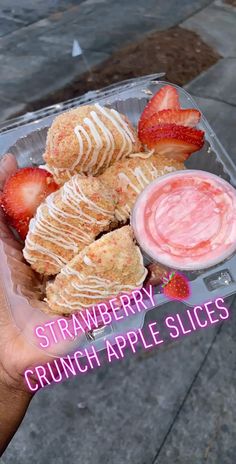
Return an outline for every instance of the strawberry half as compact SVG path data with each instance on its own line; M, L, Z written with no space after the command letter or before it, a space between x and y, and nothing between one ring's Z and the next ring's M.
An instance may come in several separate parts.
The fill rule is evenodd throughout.
M163 155L180 161L184 161L189 157L191 153L195 152L201 149L204 143L204 131L188 127L176 125L177 124L161 124L154 126L142 129L142 141L146 144L148 148L155 148L156 152Z
M168 110L163 110L153 114L148 120L144 121L142 129L160 124L174 124L191 127L195 127L199 122L201 117L201 113L195 109L176 109L178 110L170 109L166 109ZM142 142L142 130L140 130L140 139Z
M1 205L10 223L18 232L21 238L25 239L27 234L30 220L35 214L37 208L44 200L47 196L59 188L52 176L49 172L43 169L35 167L27 167L19 170L8 179L5 185L1 199Z
M187 299L190 295L190 289L188 281L182 274L176 273L174 272L170 274L168 278L163 277L163 291L165 295L169 298L173 299L182 300Z
M151 118L153 114L163 110L170 109L179 109L180 107L179 98L178 93L176 88L170 85L165 85L154 95L146 106L140 118L138 126L139 131L144 126L145 122Z

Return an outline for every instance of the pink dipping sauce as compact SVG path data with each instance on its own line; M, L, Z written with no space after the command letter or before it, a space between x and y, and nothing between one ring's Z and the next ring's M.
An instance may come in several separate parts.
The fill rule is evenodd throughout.
M198 170L179 171L160 177L145 188L136 201L132 214L131 221L137 241L145 253L155 261L175 269L186 270L198 270L210 267L217 264L230 256L236 249L236 190L228 183L219 177L210 173Z

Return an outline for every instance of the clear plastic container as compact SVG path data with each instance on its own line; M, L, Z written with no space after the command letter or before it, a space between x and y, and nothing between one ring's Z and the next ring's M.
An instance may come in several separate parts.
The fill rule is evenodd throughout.
M47 130L56 115L61 112L79 105L96 102L112 107L127 115L133 124L137 124L140 115L150 96L167 83L157 79L161 76L156 74L125 82L100 91L90 92L82 97L31 113L7 122L0 125L0 155L11 151L16 157L20 167L33 164L42 164L42 155L44 151ZM3 232L0 241L0 290L16 324L30 342L39 346L39 340L35 334L35 327L56 318L42 311L43 299L43 283L39 281L38 277L24 261L20 249L20 245ZM223 298L236 293L236 254L226 262L208 270L197 273L191 284L192 293L187 303L192 306L219 296ZM211 127L203 116L199 127L205 131L206 137L206 142L201 152L192 155L186 164L188 168L208 171L223 178L236 187L236 167L220 143ZM55 346L49 350L54 357L78 349L83 350L94 345L97 351L105 349L105 339L115 344L115 337L130 330L137 330L143 326L145 315L144 311L133 316L100 328L69 342ZM198 108L191 96L183 89L176 86L178 90L182 107L187 108L191 107ZM157 287L154 294L157 307L169 301Z

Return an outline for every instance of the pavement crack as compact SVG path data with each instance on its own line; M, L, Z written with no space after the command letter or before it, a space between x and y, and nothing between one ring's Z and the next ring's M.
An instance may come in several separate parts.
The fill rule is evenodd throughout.
M199 13L200 12L206 9L211 5L215 3L215 0L209 0L208 4L206 6L202 7L202 6L198 8L198 9L191 13L178 23L178 25L184 28L183 24L189 19L193 17Z
M0 13L0 19L3 18L10 20L19 24L19 27L15 30L6 33L1 35L0 38L0 44L2 40L2 39L6 39L6 38L14 36L20 32L25 29L27 31L28 28L34 27L44 21L53 18L57 17L58 14L64 14L74 9L76 10L84 3L86 3L86 0L80 0L80 4L78 1L78 5L72 5L68 8L64 8L63 10L57 10L46 13L40 17L40 15L37 19L26 22L23 20L16 18Z
M224 324L222 323L219 327L215 334L205 355L197 371L194 376L193 380L188 388L183 400L175 414L171 423L165 435L159 448L152 461L151 460L151 464L158 464L158 458L166 442L168 437L171 432L180 413L183 408L192 389L197 380L200 373L205 364L219 334Z
M232 103L230 103L227 101L226 100L214 97L205 95L203 96L204 95L199 95L195 94L190 90L191 95L195 98L200 98L205 99L212 100L217 102L226 104L234 108L236 107L236 104Z
M2 12L0 14L0 19L6 19L13 22L20 24L24 25L22 26L26 25L25 21L19 18L17 18L13 16L6 14Z

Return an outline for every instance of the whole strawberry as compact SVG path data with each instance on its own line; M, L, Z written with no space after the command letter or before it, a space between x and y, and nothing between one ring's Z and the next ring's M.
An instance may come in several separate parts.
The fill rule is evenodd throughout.
M164 294L170 299L183 300L187 299L190 295L190 289L188 281L183 275L175 272L173 272L166 278L165 276L163 279L163 286L162 284Z

